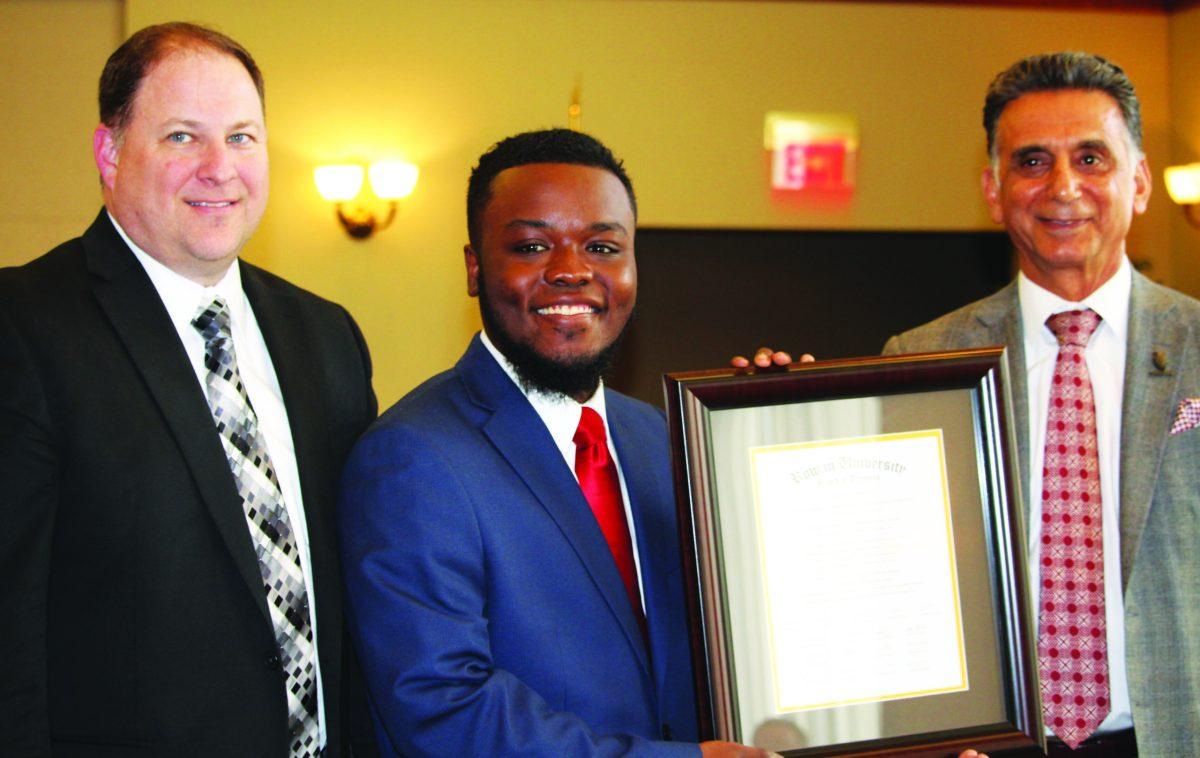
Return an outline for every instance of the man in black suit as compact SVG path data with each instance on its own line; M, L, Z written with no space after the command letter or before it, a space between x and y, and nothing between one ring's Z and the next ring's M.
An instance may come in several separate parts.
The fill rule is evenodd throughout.
M86 232L23 267L0 270L0 669L0 755L345 755L357 711L344 641L339 566L332 529L336 486L347 450L376 413L367 348L347 311L237 259L266 207L267 162L261 74L247 51L225 35L185 23L143 28L111 55L100 81L101 122L92 140L106 206Z

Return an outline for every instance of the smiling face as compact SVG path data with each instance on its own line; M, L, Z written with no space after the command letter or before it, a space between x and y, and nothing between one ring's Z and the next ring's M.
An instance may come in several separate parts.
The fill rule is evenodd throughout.
M1025 94L1008 104L997 122L996 143L997 169L985 169L982 177L983 191L992 219L1005 226L1015 245L1021 271L1037 284L1069 300L1080 301L1114 275L1125 252L1125 241L1133 216L1145 211L1152 183L1146 161L1135 150L1116 101L1104 92L1083 90L1058 90Z
M604 169L570 164L540 163L505 169L491 183L491 197L481 217L479 248L465 247L469 294L480 297L484 326L490 339L532 385L585 400L594 390L603 366L629 320L636 300L636 268L634 256L634 216L627 191L617 177Z
M151 68L138 87L129 121L119 135L103 124L95 129L94 154L101 175L106 206L130 238L148 254L181 275L207 285L220 279L256 228L264 212L268 191L268 166L265 125L261 101L250 75L236 58L209 50L176 50Z

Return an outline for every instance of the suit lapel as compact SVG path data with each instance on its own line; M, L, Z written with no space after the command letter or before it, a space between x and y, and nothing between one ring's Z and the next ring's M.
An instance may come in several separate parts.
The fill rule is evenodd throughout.
M618 570L589 506L572 474L564 464L548 431L532 407L476 336L456 368L472 399L492 412L481 428L483 433L514 470L555 523L586 569L617 620L643 668L649 674L648 657Z
M1127 587L1140 541L1143 527L1150 508L1156 480L1174 410L1173 404L1180 378L1176 370L1190 358L1184 354L1192 326L1176 314L1173 306L1155 291L1155 285L1134 271L1130 303L1125 375L1123 394L1120 467L1120 522L1122 583ZM1157 350L1165 360L1166 371L1155 368L1152 356Z
M312 380L313 365L311 360L313 335L307 332L303 314L293 298L276 286L255 267L240 261L243 288L253 310L279 384L287 416L299 478L311 570L311 577L320 633L319 653L324 677L328 677L340 667L340 622L320 623L320 619L338 619L341 613L341 583L336 551L333 515L324 501L330 475L328 438L323 429L325 406L319 392L320 383Z
M671 656L667 611L671 607L668 577L681 567L671 564L678 550L662 541L678 539L678 535L657 521L661 510L644 500L662 497L665 491L668 508L673 504L668 484L660 479L666 473L656 465L641 465L645 461L656 461L660 458L644 444L643 438L612 393L606 393L607 417L630 499L637 539L636 548L640 564L645 603L657 692L668 692L666 678Z
M252 307L278 381L287 415L300 482L315 584L316 577L335 576L332 569L328 574L320 569L335 556L333 527L328 514L322 510L321 495L328 490L327 483L329 454L326 435L322 431L325 404L319 393L320 382L313 381L311 356L313 335L306 332L305 323L294 299L270 284L259 269L242 262L241 269L243 288ZM322 602L331 597L329 593L340 588L323 586Z
M334 542L336 535L331 513L323 506L324 493L329 492L330 460L332 456L323 429L325 404L319 394L320 383L312 380L312 334L305 331L305 321L295 300L271 282L258 268L239 260L241 267L241 283L263 337L288 415L288 423L300 481L301 502L304 509L313 592L320 615L341 615L341 582ZM321 657L337 654L334 630L322 633Z
M1007 399L1013 408L1014 428L1011 432L1016 444L1018 474L1026 524L1029 518L1032 498L1029 492L1029 463L1030 459L1029 438L1028 382L1025 363L1023 330L1020 312L1017 284L1015 280L982 305L976 316L985 332L984 342L1005 345L1007 350L1009 391Z
M252 592L264 618L270 622L259 571L237 491L204 394L159 295L142 268L102 211L83 239L94 295L135 364L179 447L199 491L238 570Z

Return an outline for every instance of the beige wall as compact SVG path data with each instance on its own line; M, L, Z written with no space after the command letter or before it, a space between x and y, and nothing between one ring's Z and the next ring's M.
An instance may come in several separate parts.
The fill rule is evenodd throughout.
M983 88L994 73L1021 55L1055 49L1083 48L1110 56L1129 69L1144 103L1147 150L1156 175L1151 211L1136 224L1130 251L1153 261L1153 274L1170 282L1176 266L1170 242L1177 231L1159 173L1171 151L1168 40L1200 40L1200 32L1170 25L1166 15L910 6L693 0L465 0L334 3L126 0L126 29L179 17L214 24L249 46L267 74L273 194L266 218L245 256L352 309L368 337L376 362L376 386L384 405L457 358L477 322L475 303L465 296L460 250L465 239L463 197L469 166L492 141L517 131L563 124L576 77L583 82L584 129L599 135L624 157L638 187L643 225L688 227L896 229L990 229L978 195L977 174L985 159L979 113ZM858 192L849 205L819 208L777 204L766 190L761 122L768 110L840 111L857 115L862 133ZM366 244L347 240L313 187L310 170L317 162L404 157L421 165L421 181L394 226ZM68 135L61 126L36 149L59 154L80 139L85 157L98 59L84 73L52 68L55 76L84 80L88 108ZM39 174L57 183L68 173L47 168ZM41 242L21 251L27 259L47 246Z
M121 7L119 0L5 0L0 3L0 135L0 237L0 266L25 262L58 243L77 235L94 217L100 205L99 185L91 154L91 132L97 121L97 81L105 60L122 38Z
M1200 8L1171 15L1169 26L1169 74L1171 125L1169 141L1171 164L1187 163L1200 161L1200 52ZM1200 230L1188 225L1180 208L1171 207L1172 284L1194 296L1200 296ZM1161 199L1162 205L1171 205L1164 190Z

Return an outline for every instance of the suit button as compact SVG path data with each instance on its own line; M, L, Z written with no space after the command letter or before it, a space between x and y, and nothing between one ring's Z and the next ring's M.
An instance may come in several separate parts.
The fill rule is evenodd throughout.
M263 661L264 665L267 670L279 670L281 666L281 659L278 652L271 652L265 656Z
M663 723L661 729L662 739L667 741L671 741L674 739L672 731L668 723Z

